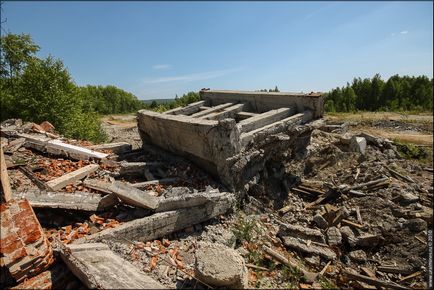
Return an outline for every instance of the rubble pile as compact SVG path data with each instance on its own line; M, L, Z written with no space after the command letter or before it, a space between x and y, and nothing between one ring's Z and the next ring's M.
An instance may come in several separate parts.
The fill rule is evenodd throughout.
M189 161L145 143L138 150L131 147L139 136L131 134L132 140L114 137L115 143L94 145L89 142L61 138L49 124L24 124L19 120L7 120L1 124L1 142L14 200L19 204L29 203L28 210L34 211L40 224L21 231L12 229L21 226L6 202L1 204L1 273L9 278L1 280L2 288L22 289L39 288L123 288L297 288L302 289L369 288L406 289L427 287L428 229L432 228L432 199L433 187L432 166L402 158L393 142L361 132L350 131L348 124L325 124L319 121L267 136L262 143L250 144L244 152L250 163L262 167L238 180L244 189L233 193ZM281 138L289 132L297 132L291 140Z

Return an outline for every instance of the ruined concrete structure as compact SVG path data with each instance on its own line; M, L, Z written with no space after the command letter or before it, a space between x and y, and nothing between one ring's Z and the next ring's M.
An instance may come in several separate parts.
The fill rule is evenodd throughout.
M279 133L286 132L296 125L304 124L323 115L323 98L321 94L315 93L306 94L298 93L206 90L200 91L201 100L184 107L177 108L161 113L144 110L138 111L138 127L143 141L152 143L167 150L188 158L215 176L220 178L223 183L232 188L236 187L236 179L240 176L234 176L234 164L240 161L240 154L248 150L268 137ZM249 169L249 176L254 175L254 170ZM237 172L246 175L244 169Z

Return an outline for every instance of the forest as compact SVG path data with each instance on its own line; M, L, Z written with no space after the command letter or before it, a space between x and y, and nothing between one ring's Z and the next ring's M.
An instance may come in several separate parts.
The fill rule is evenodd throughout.
M352 84L348 83L345 87L332 89L332 91L325 94L325 110L328 112L341 112L368 111L414 111L421 112L432 111L433 107L433 79L430 79L426 76L403 76L395 75L391 77L386 81L382 80L378 73L373 78L369 79L354 78Z

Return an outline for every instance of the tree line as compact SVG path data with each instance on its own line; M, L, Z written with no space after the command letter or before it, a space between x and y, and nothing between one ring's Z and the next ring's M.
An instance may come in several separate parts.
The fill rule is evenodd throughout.
M347 85L341 88L337 87L325 95L325 110L328 112L352 112L357 110L376 111L432 111L433 107L433 79L430 79L426 76L403 76L395 75L390 77L387 81L383 81L378 73L372 78L354 78L352 83L347 83Z

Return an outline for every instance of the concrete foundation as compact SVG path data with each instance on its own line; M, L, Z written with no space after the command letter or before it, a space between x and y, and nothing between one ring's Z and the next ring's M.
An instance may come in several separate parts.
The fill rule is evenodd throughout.
M138 127L143 141L152 143L164 149L187 158L220 179L223 183L232 189L237 189L230 167L234 162L234 157L250 149L271 135L290 131L294 126L303 124L323 116L323 97L319 94L299 94L291 93L269 92L217 91L200 91L201 101L194 103L182 108L173 109L162 114L146 110L138 111Z

